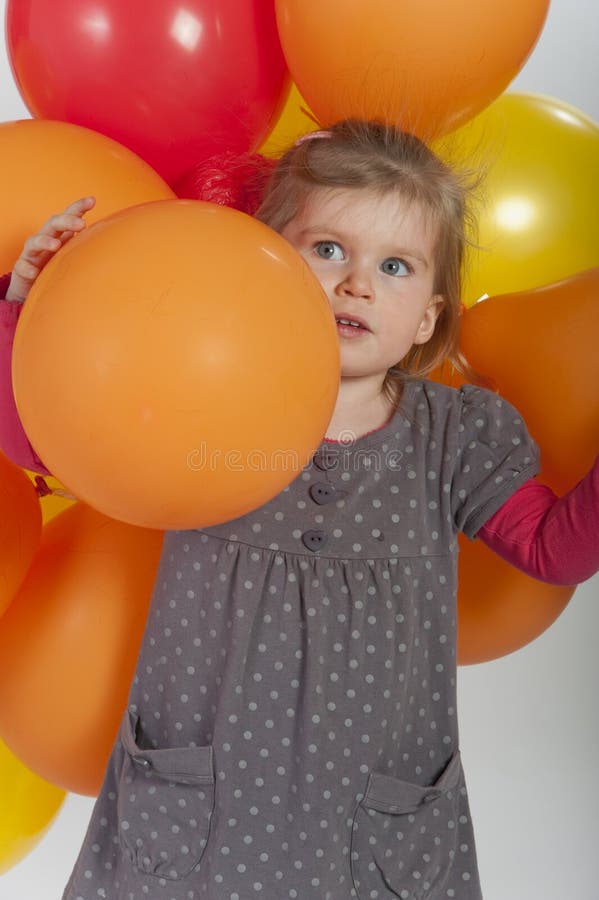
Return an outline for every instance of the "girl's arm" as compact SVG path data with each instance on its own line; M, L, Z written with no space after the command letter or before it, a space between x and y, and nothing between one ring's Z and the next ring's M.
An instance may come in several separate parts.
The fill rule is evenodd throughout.
M0 450L16 464L44 475L50 474L31 446L23 429L15 404L12 387L11 364L14 336L18 320L23 304L19 302L6 300L6 296L11 278L9 274L0 278Z
M532 479L524 483L487 521L476 534L488 547L510 563L536 579L555 584L573 585L585 581L599 570L599 455L588 474L569 492L559 499L550 488Z
M21 254L14 266L13 272L0 278L0 449L16 464L45 475L50 474L31 446L23 429L15 404L12 387L12 351L16 327L23 304L40 272L59 249L77 233L85 228L84 214L95 206L95 198L87 197L77 201L70 205L61 213L50 218L35 235L28 238Z

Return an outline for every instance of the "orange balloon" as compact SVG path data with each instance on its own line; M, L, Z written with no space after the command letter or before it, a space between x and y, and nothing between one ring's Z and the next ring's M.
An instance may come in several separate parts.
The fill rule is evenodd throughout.
M535 580L507 563L479 541L472 542L459 535L460 561L458 584L458 661L460 665L480 663L498 658L520 649L543 633L561 614L575 591L575 586L552 585Z
M55 518L43 528L42 544L22 587L0 622L0 737L26 766L49 782L70 791L92 795L97 793L125 705L139 650L163 539L162 533L128 526L109 519L79 502Z
M560 494L572 488L591 467L599 451L599 354L596 349L599 330L599 267L556 283L530 291L495 296L473 305L463 317L461 347L473 367L492 378L499 392L519 409L533 437L542 449L542 479Z
M462 325L461 348L474 368L491 379L499 393L516 406L541 450L542 473L539 478L560 495L572 488L590 468L599 450L599 356L596 351L596 337L599 332L599 269L593 269L552 285L530 291L493 297L477 303L465 312ZM504 561L478 541L471 542L460 536L460 568L458 598L458 659L461 664L477 663L503 656L523 646L544 632L564 610L576 587L551 585L532 579ZM464 378L446 368L435 377L457 387Z
M34 286L20 319L13 348L13 381L17 406L30 440L47 467L75 495L107 515L137 525L169 529L197 528L236 518L263 504L293 480L320 442L332 415L339 383L339 351L334 317L322 288L302 258L279 234L243 213L200 201L165 201L124 211L90 228L52 260Z
M24 579L41 540L42 520L40 505L35 489L24 473L0 452L0 617L12 600Z
M173 192L157 173L139 157L115 141L89 129L61 122L35 119L0 124L0 194L3 198L3 212L0 222L0 274L10 271L21 252L25 239L38 230L49 217L80 197L92 195L98 200L96 206L85 218L91 223L121 209L148 201L173 198Z
M469 0L369 0L328 0L325 11L320 0L276 0L277 22L287 64L299 90L324 126L345 118L378 119L394 123L427 139L446 133L474 116L501 93L526 61L537 40L546 18L549 0L478 0L474 3Z

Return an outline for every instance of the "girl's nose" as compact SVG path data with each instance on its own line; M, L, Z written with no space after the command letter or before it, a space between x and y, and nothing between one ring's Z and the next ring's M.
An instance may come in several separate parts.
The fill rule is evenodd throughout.
M371 279L365 271L361 269L354 269L347 273L345 277L338 286L338 293L342 296L348 296L360 299L370 300L374 300L374 291Z

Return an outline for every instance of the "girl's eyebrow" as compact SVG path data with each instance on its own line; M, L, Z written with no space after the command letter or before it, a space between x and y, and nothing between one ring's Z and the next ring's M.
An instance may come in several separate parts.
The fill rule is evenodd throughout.
M299 232L300 236L307 235L314 233L318 233L337 234L337 232L329 226L311 226L303 229Z
M415 259L422 263L425 269L427 269L431 266L429 260L418 252L413 250L407 249L401 249L397 252L399 256L407 256L411 258Z

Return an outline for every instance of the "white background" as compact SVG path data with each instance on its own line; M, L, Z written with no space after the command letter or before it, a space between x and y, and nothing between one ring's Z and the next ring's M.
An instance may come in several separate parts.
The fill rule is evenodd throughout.
M567 609L550 630L524 649L501 660L461 669L459 689L462 750L468 778L485 900L599 900L596 856L599 839L599 652L599 574L579 588ZM599 3L595 0L552 0L548 21L535 51L510 89L544 93L577 105L599 122ZM58 900L76 858L92 808L92 800L69 794L60 814L41 843L26 859L0 878L0 900ZM11 78L3 42L0 37L0 122L28 116ZM0 0L0 11L4 16L5 0ZM581 386L582 390L597 390L597 386Z

